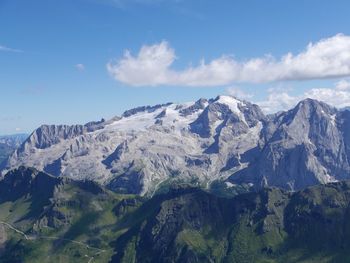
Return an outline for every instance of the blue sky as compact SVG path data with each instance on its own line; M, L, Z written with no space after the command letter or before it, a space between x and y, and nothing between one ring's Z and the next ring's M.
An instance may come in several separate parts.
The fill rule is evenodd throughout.
M316 97L336 106L350 106L349 63L350 31L349 1L303 0L146 0L0 0L0 135L31 131L41 124L72 124L113 117L135 106L173 101L180 102L195 100L201 97L210 98L220 94L232 94L260 104L267 113L290 107L299 99L306 97Z

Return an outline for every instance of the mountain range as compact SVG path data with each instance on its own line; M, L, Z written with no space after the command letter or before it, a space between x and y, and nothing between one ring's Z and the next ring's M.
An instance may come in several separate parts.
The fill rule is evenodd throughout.
M350 111L337 109L317 100L307 99L300 102L292 109L266 116L258 105L229 96L219 96L214 99L200 99L195 102L181 104L171 103L140 107L126 111L120 117L88 123L84 125L43 125L34 131L1 165L2 176L11 170L21 166L32 167L55 176L62 176L77 180L92 180L114 191L121 193L151 196L168 188L175 184L187 184L205 189L220 189L220 191L232 191L241 186L256 189L268 186L275 186L292 192L316 184L333 182L350 178Z

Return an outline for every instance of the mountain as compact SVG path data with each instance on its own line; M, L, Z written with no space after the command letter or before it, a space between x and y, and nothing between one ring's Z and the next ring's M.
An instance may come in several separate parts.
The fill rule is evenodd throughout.
M13 153L16 148L18 147L27 139L28 135L26 134L14 134L16 135L12 135L0 136L0 163L1 163L8 158L9 155Z
M298 103L296 107L286 112L272 116L262 132L265 141L264 145L260 150L259 155L255 162L251 162L248 168L240 171L231 177L232 181L236 182L249 181L254 184L272 185L293 190L302 188L319 183L325 183L349 178L350 172L349 160L350 154L350 125L350 111L340 111L324 103L315 100L307 99Z
M236 184L258 189L265 186L275 186L289 190L298 190L314 184L331 182L350 178L350 111L336 109L322 102L310 99L302 100L295 108L272 115L265 115L257 105L228 96L219 96L212 100L201 99L195 102L182 104L167 103L154 106L144 106L126 111L120 116L107 121L103 120L82 125L43 125L33 132L29 137L2 165L3 176L9 170L23 165L36 168L56 176L62 176L80 180L86 179L93 180L118 192L151 196L168 188L172 185L186 183L206 189L214 188L223 191L235 191Z
M314 186L293 193L277 188L265 188L258 191L238 195L232 198L222 198L198 188L185 187L172 187L169 192L147 199L137 196L116 194L91 181L75 181L68 178L54 177L34 169L21 167L8 173L0 183L0 263L17 262L189 262L269 262L274 263L305 262L350 262L350 225L348 220L350 203L350 182L346 181Z

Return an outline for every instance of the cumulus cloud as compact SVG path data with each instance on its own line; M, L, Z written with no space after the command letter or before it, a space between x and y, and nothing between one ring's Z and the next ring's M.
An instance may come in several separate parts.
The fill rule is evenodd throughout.
M341 80L337 82L336 83L335 88L338 90L350 90L350 82L347 80Z
M83 64L76 64L75 67L77 70L81 72L85 70L85 65Z
M218 58L208 62L202 61L196 66L190 66L182 70L176 70L171 67L177 58L174 49L170 46L168 42L164 41L154 45L146 45L142 46L137 55L132 55L129 51L125 51L124 56L118 60L107 63L107 70L116 80L125 84L133 86L156 86L160 85L199 86L212 86L229 85L235 83L259 83L292 80L300 80L330 78L350 76L350 36L338 34L332 37L323 39L315 43L309 43L303 51L297 54L288 53L278 59L270 55L249 59L245 61L238 61L233 56L224 55Z
M12 52L19 53L23 52L22 50L10 48L2 45L0 45L0 51L7 52Z
M289 94L287 93L289 92L272 92L270 91L266 99L267 100L260 101L256 103L261 107L264 112L269 113L274 113L283 110L287 110L295 106L298 102L304 98L303 96L293 96Z
M240 99L243 99L248 100L254 97L254 95L243 90L238 87L230 87L226 89L226 92L230 95Z
M257 103L265 112L269 113L273 113L282 110L286 110L291 108L297 104L301 100L308 98L310 98L325 102L335 107L339 108L350 107L350 82L347 80L342 80L335 83L334 87L326 88L313 88L304 92L303 94L294 96L290 95L288 91L283 91L279 89L270 89L266 100L258 102Z

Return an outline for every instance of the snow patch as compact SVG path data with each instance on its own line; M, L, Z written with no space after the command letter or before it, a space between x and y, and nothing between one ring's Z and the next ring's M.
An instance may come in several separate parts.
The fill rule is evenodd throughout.
M231 96L219 96L217 102L221 104L227 105L231 111L237 115L238 115L241 120L242 121L247 124L243 113L240 110L238 106L245 106L247 105L243 102Z
M230 109L233 112L238 114L241 113L241 112L238 107L238 105L245 105L242 101L238 100L233 97L229 96L219 96L219 97L217 101L219 103L227 105Z
M237 185L230 182L225 182L225 184L227 188L231 188L236 186Z
M336 126L336 114L334 114L330 116L331 122L333 126Z

